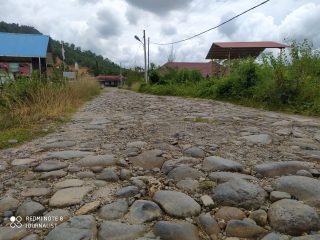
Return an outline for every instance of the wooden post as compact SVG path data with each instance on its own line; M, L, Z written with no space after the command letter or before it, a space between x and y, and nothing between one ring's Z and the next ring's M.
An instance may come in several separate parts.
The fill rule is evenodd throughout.
M229 61L229 65L228 70L229 68L229 73L227 74L230 74L231 70L231 47L229 50L229 57L228 55Z
M147 70L148 72L147 65L147 55L146 46L147 48L146 43L147 45L146 40L146 34L144 29L143 31L143 37L144 53L144 74L145 82L148 83L148 74Z
M41 81L41 58L39 56L39 75Z
M148 81L149 83L149 78L150 64L150 37L148 37L148 57L147 55L148 60L146 61L148 61L147 66L148 64Z

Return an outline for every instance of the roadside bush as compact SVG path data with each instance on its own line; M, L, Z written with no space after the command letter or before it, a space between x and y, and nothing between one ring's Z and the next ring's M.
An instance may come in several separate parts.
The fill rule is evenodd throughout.
M180 70L173 68L169 68L169 67L162 73L160 73L159 70L154 70L153 73L154 74L152 83L163 84L169 84L178 83L178 84L195 83L199 82L204 79L203 78L201 73L197 70L192 70L184 69ZM156 80L158 81L153 81Z
M64 81L52 82L44 78L40 79L34 75L33 77L27 78L18 78L14 80L11 80L2 85L2 89L0 93L0 129L17 126L21 127L22 126L57 119L67 113L72 111L84 102L97 95L100 91L99 84L93 79L86 79L70 82Z
M125 82L125 88L131 89L137 83L141 84L144 80L144 73L140 71L136 70L128 70L125 74L126 79Z
M199 72L187 70L178 71L174 69L169 69L149 85L140 88L140 91L164 95L189 96L225 100L246 105L267 108L273 110L282 110L297 113L320 115L320 54L319 50L313 50L313 45L306 40L300 43L293 41L289 50L283 51L277 56L270 54L263 54L260 62L253 59L233 60L228 66L228 74L219 78L203 79Z
M252 97L255 88L259 81L258 72L259 64L255 63L253 59L247 59L242 61L238 61L232 66L231 71L229 75L217 81L216 86L216 96L219 98L231 98L235 99Z
M149 75L149 79L151 84L161 84L161 77L158 69L154 69L150 71Z

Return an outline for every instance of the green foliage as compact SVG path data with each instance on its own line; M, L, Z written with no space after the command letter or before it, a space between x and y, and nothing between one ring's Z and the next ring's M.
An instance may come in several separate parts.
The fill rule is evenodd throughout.
M238 99L246 97L252 96L254 89L258 83L259 78L258 75L258 71L259 65L253 61L255 59L248 59L241 61L235 61L231 67L231 71L229 75L217 81L216 88L216 97L221 98L227 97L229 98Z
M255 59L233 60L229 66L229 73L223 77L206 80L193 76L191 72L177 71L173 69L169 70L162 76L160 76L160 81L155 81L150 85L144 85L140 87L140 91L162 95L186 96L224 100L256 107L262 107L274 110L280 110L292 112L316 115L320 115L320 52L313 49L312 44L306 40L301 43L293 42L289 51L284 51L276 57L271 54L263 54L261 63L253 60Z
M86 101L100 93L100 85L93 79L87 79L71 82L55 79L54 81L43 77L39 78L39 74L35 73L32 77L28 78L24 77L9 80L0 85L0 149L12 146L8 142L9 139L16 139L20 143L27 141L35 137L44 135L50 132L53 126L61 122L61 119L66 119L69 115Z
M119 66L107 58L103 58L101 55L97 55L89 50L84 51L79 47L77 47L73 44L68 43L64 43L65 55L66 59L65 60L66 64L72 65L76 62L81 66L88 67L91 73L95 75L104 75L119 74L120 69ZM0 32L18 33L33 34L43 34L33 27L21 25L13 23L12 24L6 23L2 21L0 24ZM50 47L53 54L53 58L59 57L62 60L61 43L58 41L50 38Z
M156 68L154 64L151 64L151 69L149 73L149 79L151 84L161 84L159 85L168 84L176 84L174 83L183 84L196 83L200 82L204 79L203 78L201 74L198 70L187 70L189 69L178 70L174 68L167 67L165 70L161 70L158 68Z
M40 78L36 73L31 77L22 77L9 80L2 84L0 90L0 129L4 128L21 126L25 123L29 124L30 123L50 119L60 118L61 114L63 114L82 104L84 101L88 100L93 96L99 94L100 90L98 83L92 79L87 79L71 82L62 79L59 81L52 81L44 77Z
M218 185L217 184L217 183L213 181L207 180L203 181L201 181L200 184L200 188L206 190L211 190Z
M189 83L195 83L200 82L203 78L201 74L198 70L187 70L189 69L178 70L173 68L169 68L169 67L164 70L163 74L159 74L158 72L159 78L159 84L176 83L184 84Z
M65 60L68 65L73 65L76 61L80 66L84 66L89 68L91 73L96 76L99 75L111 75L116 74L118 75L120 71L120 67L107 58L103 58L101 55L97 55L89 50L83 51L80 47L76 47L74 44L64 43L65 55ZM55 40L51 39L51 47L54 58L58 57L62 60L61 43Z
M126 87L130 89L136 82L141 83L144 81L144 74L140 69L137 69L133 70L127 70L125 73L126 78L125 83Z
M0 149L2 149L10 147L21 144L22 143L31 140L36 137L40 137L53 132L54 128L51 128L46 131L41 130L37 129L23 128L11 128L9 129L1 130L0 141ZM11 138L17 140L17 144L11 144L8 142Z
M151 84L155 84L160 83L161 80L159 70L154 70L150 71L149 79Z
M200 97L200 93L204 88L205 85L206 87L207 82L203 81L196 83L186 83L180 84L182 83L177 83L155 84L142 84L139 89L139 92L150 93L152 93L158 95L164 95L179 96L196 97Z
M5 22L1 21L0 24L0 32L18 33L22 33L37 34L41 34L38 30L31 26L22 25L16 24L15 23L9 24Z

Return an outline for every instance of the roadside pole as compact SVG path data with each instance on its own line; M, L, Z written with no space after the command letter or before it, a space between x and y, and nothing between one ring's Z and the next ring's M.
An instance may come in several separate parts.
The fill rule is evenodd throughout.
M120 86L122 87L123 86L123 82L122 71L122 65L120 61Z
M145 69L144 67L145 72L144 74L145 82L148 83L148 75L147 62L147 58L146 43L146 37L145 30L143 30L143 37L144 45L143 43L144 47L144 59Z
M149 78L150 64L150 37L148 37L148 59L147 57L148 61L148 72L147 70L148 75L147 78L148 76L148 81L149 83Z

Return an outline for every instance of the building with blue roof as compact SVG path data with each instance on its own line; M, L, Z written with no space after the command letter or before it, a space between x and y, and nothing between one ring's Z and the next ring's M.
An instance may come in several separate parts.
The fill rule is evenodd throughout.
M0 32L0 72L7 72L17 74L26 75L30 75L32 71L37 70L44 74L47 73L48 67L52 66L53 62L50 44L50 37L45 35L35 34L29 34L7 33Z

